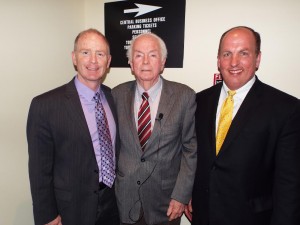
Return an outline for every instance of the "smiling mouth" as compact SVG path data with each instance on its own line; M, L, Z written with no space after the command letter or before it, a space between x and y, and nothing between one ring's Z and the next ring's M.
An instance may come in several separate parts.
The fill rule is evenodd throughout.
M93 68L87 67L87 70L92 71L97 71L99 69L97 68Z
M243 71L240 69L238 70L229 70L230 73L235 74L241 73Z

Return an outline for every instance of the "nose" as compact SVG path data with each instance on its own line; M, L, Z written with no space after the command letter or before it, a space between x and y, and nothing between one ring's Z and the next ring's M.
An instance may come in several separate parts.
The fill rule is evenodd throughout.
M232 55L231 62L231 66L234 67L238 65L240 60L238 55Z
M97 55L95 54L91 54L90 61L93 63L97 63Z
M143 58L143 64L148 64L148 62L149 60L147 55L146 54Z

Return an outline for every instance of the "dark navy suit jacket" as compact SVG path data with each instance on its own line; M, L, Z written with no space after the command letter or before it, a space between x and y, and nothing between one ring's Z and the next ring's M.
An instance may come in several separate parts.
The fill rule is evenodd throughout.
M192 199L193 211L193 225L277 225L281 224L288 225L300 225L300 219L300 105L298 99L269 86L256 79L254 84L245 98L232 123L218 156L215 155L215 124L217 107L222 83L198 93L196 98L197 106L195 117L198 148L197 167Z

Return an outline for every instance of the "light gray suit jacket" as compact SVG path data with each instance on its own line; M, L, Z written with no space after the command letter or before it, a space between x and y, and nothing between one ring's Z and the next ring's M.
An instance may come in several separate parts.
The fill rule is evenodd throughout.
M136 81L131 81L120 85L114 88L112 92L116 105L119 124L119 129L121 144L120 150L117 155L117 164L116 195L122 223L135 223L139 218L142 207L147 224L156 224L168 221L167 212L170 200L174 199L182 203L187 204L191 197L196 167L197 155L197 148L194 122L194 115L196 106L195 99L195 92L190 88L185 85L169 81L163 79L163 86L155 123L151 136L143 153L139 141L134 116L134 100L136 85Z

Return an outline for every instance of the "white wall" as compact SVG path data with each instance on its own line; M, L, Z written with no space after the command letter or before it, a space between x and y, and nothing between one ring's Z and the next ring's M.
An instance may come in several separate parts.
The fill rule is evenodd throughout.
M189 85L196 91L202 90L212 85L213 75L217 71L216 62L217 50L220 37L226 30L234 26L243 25L250 26L256 30L261 34L262 42L262 55L261 66L257 73L260 79L265 82L288 93L300 98L300 89L298 86L300 80L298 72L300 29L299 23L300 19L300 1L296 0L254 0L250 1L230 0L226 1L216 0L186 0L185 52L184 53L184 68L180 69L165 69L164 73L164 77L168 79L178 81ZM103 2L115 2L112 0L86 0L86 27L92 26L104 31L104 19ZM128 69L112 68L105 83L113 87L123 81L133 78Z
M2 102L0 109L0 202L0 224L11 225L33 225L31 200L28 177L27 163L28 159L25 129L28 110L31 99L38 94L67 82L75 74L71 61L71 53L74 39L78 32L85 28L94 27L104 32L104 2L113 2L101 0L32 0L22 1L12 0L8 1L0 0L0 25L1 29L0 42L0 74L1 78L0 87L0 95ZM234 0L220 1L186 0L187 4L186 10L185 49L184 69L165 69L164 78L184 83L192 87L197 92L212 85L213 74L217 72L216 63L216 56L219 38L224 31L233 26L240 25L247 25L257 30L262 35L262 56L261 67L257 74L261 80L300 98L300 80L298 71L300 46L300 31L298 21L300 21L300 0L262 0L242 1ZM112 68L105 82L109 86L113 87L122 82L133 79L129 68ZM190 224L184 219L183 225Z
M33 225L31 198L29 188L28 170L27 166L28 158L25 131L26 122L29 105L33 96L55 87L69 80L74 72L70 58L75 35L84 28L84 4L82 0L29 0L25 1L11 0L0 0L0 26L1 30L0 41L0 95L1 99L0 114L0 184L0 225Z

